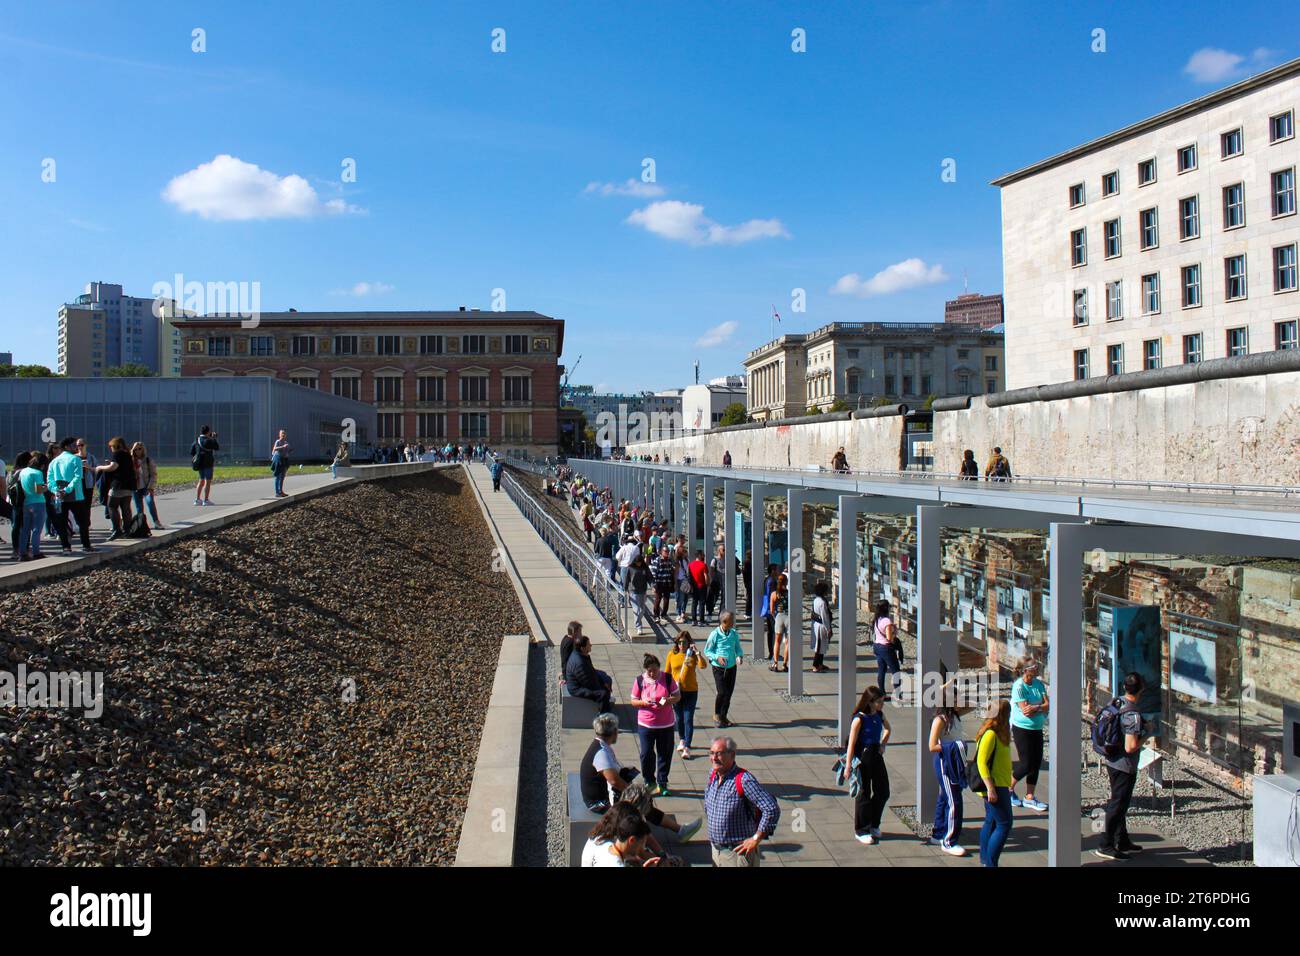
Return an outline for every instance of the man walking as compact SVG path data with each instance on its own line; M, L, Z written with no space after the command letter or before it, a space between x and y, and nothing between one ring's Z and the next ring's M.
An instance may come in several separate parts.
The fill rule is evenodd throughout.
M714 714L715 726L728 727L735 725L728 719L729 705L735 688L737 669L741 659L741 647L739 634L734 628L734 614L729 610L722 613L719 626L710 633L705 644L704 655L711 666L716 692Z
M195 505L211 506L210 493L215 461L215 453L220 447L217 441L217 434L207 425L203 425L191 449L192 467L198 474L196 489Z
M500 491L501 480L504 468L503 464L499 460L494 462L491 468L491 474L494 493Z
M760 863L760 843L774 834L780 815L777 802L752 774L735 764L736 744L731 737L718 737L712 741L710 751L711 772L704 797L713 865L717 867L758 867Z
M1126 819L1136 781L1142 719L1136 705L1145 686L1142 675L1131 671L1124 679L1124 695L1114 701L1103 711L1098 723L1110 711L1113 720L1118 721L1118 738L1115 757L1107 756L1106 762L1110 788L1110 796L1105 808L1105 825L1101 845L1093 852L1096 856L1108 860L1126 860L1143 849L1129 838Z
M1003 455L1001 447L995 446L992 454L986 466L984 474L987 481L1008 481L1012 476L1011 467L1007 458Z

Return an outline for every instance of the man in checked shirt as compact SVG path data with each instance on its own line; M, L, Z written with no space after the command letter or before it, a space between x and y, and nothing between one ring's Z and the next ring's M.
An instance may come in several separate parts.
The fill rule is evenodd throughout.
M718 737L711 742L710 755L712 770L704 798L714 867L756 867L760 865L760 843L773 835L781 813L776 801L751 774L735 763L736 743L731 737Z

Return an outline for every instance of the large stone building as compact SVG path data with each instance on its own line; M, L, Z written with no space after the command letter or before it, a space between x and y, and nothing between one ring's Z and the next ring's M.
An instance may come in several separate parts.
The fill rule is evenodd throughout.
M945 302L944 322L969 325L979 328L991 328L1004 322L1003 296L999 294L986 295L975 293L969 293Z
M174 300L125 296L121 285L92 281L75 300L61 305L58 314L58 373L67 377L101 378L107 369L129 363L142 365L164 378L181 375L181 349L180 336L174 321L178 311Z
M562 350L564 322L535 312L291 312L262 313L255 327L244 328L239 316L206 316L184 320L184 376L268 375L377 406L376 442L412 441L427 443L487 441L491 446L533 455L551 455L557 452L558 358Z
M919 405L929 396L979 395L1003 390L1003 337L1000 330L950 323L832 323L804 335L786 335L751 352L744 362L749 383L749 416L757 421L801 415L813 406L826 411L838 400L855 409L885 400Z
M1300 58L994 180L1001 189L1009 389L1296 347L1300 297L1297 267L1296 169L1300 148L1295 136L1295 107L1300 98Z

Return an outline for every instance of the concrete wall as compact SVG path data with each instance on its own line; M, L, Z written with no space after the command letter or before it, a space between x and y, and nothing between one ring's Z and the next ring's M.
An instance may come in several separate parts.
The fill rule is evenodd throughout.
M974 398L968 410L934 413L935 470L955 474L964 448L974 449L982 467L992 446L1001 445L1016 474L1300 486L1300 372L1287 372L988 408L983 397ZM724 450L731 450L733 465L804 468L810 464L828 466L836 449L843 444L854 471L887 471L899 468L903 419L886 417L743 429L633 445L629 454L667 455L676 462L686 455L699 463L720 464Z

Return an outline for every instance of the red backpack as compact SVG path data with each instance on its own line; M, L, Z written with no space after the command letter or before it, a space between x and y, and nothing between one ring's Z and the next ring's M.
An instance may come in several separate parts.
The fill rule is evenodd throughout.
M735 779L735 789L737 794L750 810L756 822L762 820L762 814L761 810L745 798L743 784L743 778L747 771L743 768L737 765ZM710 774L709 784L714 783L717 778L717 770L712 770Z

